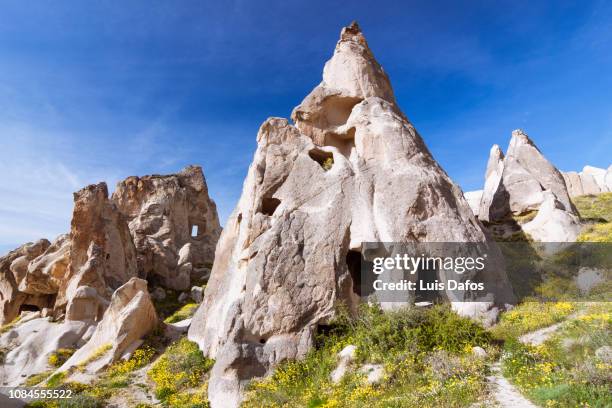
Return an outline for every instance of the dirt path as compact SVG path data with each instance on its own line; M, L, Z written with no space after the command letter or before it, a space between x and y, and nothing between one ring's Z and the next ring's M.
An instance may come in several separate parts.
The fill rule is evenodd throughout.
M522 343L534 346L540 345L543 343L562 326L564 322L560 322L552 325L523 335L519 337L519 341Z
M492 374L487 378L493 389L493 398L500 408L536 408L538 407L524 397L517 388L513 385L502 375L501 364L499 361L492 365ZM519 337L519 341L523 343L535 346L544 343L548 338L562 327L564 323L576 317L577 313L569 316L563 321L525 334Z
M532 403L523 396L518 389L509 382L503 375L501 371L501 364L497 361L492 367L492 375L486 378L492 386L494 391L493 393L493 397L498 406L502 408L537 408L537 406Z

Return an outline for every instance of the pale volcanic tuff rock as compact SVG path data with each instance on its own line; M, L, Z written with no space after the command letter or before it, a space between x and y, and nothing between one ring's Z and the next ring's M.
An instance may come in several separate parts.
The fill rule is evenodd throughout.
M136 251L125 218L108 198L108 190L105 183L87 186L74 194L74 206L70 236L71 240L70 261L67 274L59 289L56 308L66 307L66 319L71 320L99 320L103 313L113 292L131 278L137 276Z
M51 370L48 361L52 353L61 348L71 348L78 347L83 344L83 338L91 327L91 323L79 321L65 321L61 323L52 322L49 318L40 318L40 312L25 312L18 325L0 336L0 349L7 351L3 362L0 366L0 385L7 386L20 386L31 375Z
M491 151L483 196L479 213L479 218L484 221L501 221L512 215L519 215L538 210L545 198L544 191L549 190L560 204L562 209L573 215L577 215L577 211L571 202L563 175L542 154L529 137L521 130L514 130L512 136L506 156L501 161L501 151L497 152L499 148L495 146ZM501 177L498 176L501 169Z
M491 147L485 175L485 184L481 195L481 199L477 215L480 220L488 222L495 218L496 213L504 213L507 211L507 207L504 202L500 208L492 208L493 200L500 187L500 182L502 177L504 166L504 156L500 147L496 144Z
M30 291L27 294L19 289L26 279L30 265L34 259L35 260L45 253L50 246L50 242L46 239L42 239L33 243L27 243L0 258L0 325L8 323L15 319L23 310L41 309L44 307L52 307L55 301L55 296L44 291L40 292Z
M189 335L209 357L216 359L209 384L209 399L214 407L230 407L239 405L242 390L249 379L266 374L278 361L302 357L309 350L318 324L324 324L333 316L335 303L342 300L353 307L359 300L359 290L354 281L359 273L354 266L363 242L465 241L487 243L486 235L459 189L433 159L420 136L396 105L388 79L372 55L358 26L354 24L343 30L333 57L325 66L323 81L293 112L295 127L285 119L271 118L262 125L257 136L258 146L243 187L242 195L221 236L211 277L206 288L204 302L192 320ZM503 285L506 279L501 269L492 279Z
M570 195L572 197L583 195L592 195L612 191L612 165L607 170L591 166L585 166L580 173L572 171L563 173L564 178Z
M522 229L537 241L544 242L574 242L580 233L582 227L580 223L579 217L565 210L565 207L558 201L553 193L549 191L543 191L544 199L538 210L536 217L531 221L523 225Z
M140 344L139 340L157 326L158 321L156 312L147 289L147 281L137 278L132 278L113 293L109 306L105 311L102 319L98 324L90 339L58 369L58 372L66 371L75 366L84 363L88 365L87 370L95 373L100 369L117 360L126 352L130 352L136 349ZM90 361L90 357L98 350L105 350L104 355L94 361Z
M480 202L482 198L483 192L483 190L476 190L474 191L464 192L464 196L473 212L476 217L478 217L479 213Z
M206 183L201 168L197 166L189 166L179 173L165 176L154 175L141 177L130 177L119 183L111 199L129 220L129 226L137 251L138 268L140 276L158 280L165 287L180 290L185 290L191 287L191 278L201 278L213 262L215 247L221 231L215 204L209 197Z

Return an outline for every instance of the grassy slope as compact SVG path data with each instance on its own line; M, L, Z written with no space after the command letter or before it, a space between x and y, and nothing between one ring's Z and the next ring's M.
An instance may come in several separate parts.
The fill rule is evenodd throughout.
M585 242L612 242L612 193L605 193L594 196L586 196L576 197L572 200L578 209L583 220L589 222L589 224L578 239L578 241Z
M343 313L333 325L332 330L319 338L317 347L309 353L304 360L282 364L271 377L253 382L247 396L245 407L466 407L486 398L485 376L487 371L485 361L475 358L471 351L474 346L490 347L491 337L482 327L468 319L460 318L446 307L438 306L428 310L411 308L385 314L376 307L363 306L356 319L350 319ZM352 369L339 384L333 384L329 377L337 362L337 353L349 344L357 346L357 357ZM379 385L368 385L358 368L367 363L381 364L386 374Z
M503 314L499 324L492 329L494 336L505 341L502 362L505 375L527 396L539 405L547 407L612 407L612 364L596 355L596 351L603 346L612 346L612 306L609 302L589 303L566 302L548 303L527 302ZM612 242L612 192L595 196L581 196L573 199L584 221L590 223L577 240L584 242ZM522 334L565 320L572 316L561 328L539 347L522 344L516 339ZM557 283L556 290L568 290L565 286Z

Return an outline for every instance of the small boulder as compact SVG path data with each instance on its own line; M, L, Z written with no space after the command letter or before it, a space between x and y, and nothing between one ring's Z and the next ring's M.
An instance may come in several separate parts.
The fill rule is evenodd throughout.
M604 363L607 364L612 364L612 347L606 345L599 348L595 351L595 353L596 357Z
M362 373L367 374L366 380L368 384L378 384L383 380L384 376L384 369L383 365L377 364L364 364L359 371Z
M578 272L578 274L575 278L575 282L578 288L582 294L588 294L593 287L604 281L604 277L601 271L596 269L585 267L581 267Z
M181 293L178 297L178 301L181 303L186 303L190 295L188 292L181 292Z
M338 357L339 361L338 366L332 371L331 375L331 379L333 383L339 383L346 373L350 364L355 360L357 347L353 345L348 345L342 350L338 353Z
M487 353L483 348L479 346L476 346L472 348L472 353L476 358L480 359L484 359L487 357Z
M200 286L195 286L191 288L191 297L196 303L200 303L203 301L204 295L204 289Z

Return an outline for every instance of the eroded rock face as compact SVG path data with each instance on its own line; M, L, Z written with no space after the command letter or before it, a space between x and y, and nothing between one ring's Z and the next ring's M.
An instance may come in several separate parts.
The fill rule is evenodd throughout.
M564 206L557 200L555 195L549 191L544 191L544 201L540 206L536 217L531 221L522 226L523 230L527 233L534 239L541 242L574 242L580 233L582 227L579 218L566 210Z
M52 353L61 348L74 348L81 345L80 341L90 325L86 322L76 321L68 321L61 323L53 322L49 319L40 317L40 312L30 312L33 318L26 314L15 327L0 336L0 349L6 350L3 364L0 364L0 383L4 386L15 386L22 385L28 376L50 370L48 360Z
M497 191L504 189L500 184L504 168L504 156L500 147L496 144L491 147L485 175L485 183L479 206L478 217L480 220L488 222L496 218L497 214L502 213L506 213L508 209L505 202L501 203L501 209L493 206L494 198L496 194L503 194L503 191ZM498 199L496 203L500 203Z
M132 278L115 291L101 321L97 325L89 341L73 354L58 371L65 371L76 365L89 362L87 369L95 372L120 358L126 350L130 350L136 343L156 326L158 321L156 312L147 289L147 281L137 278ZM94 361L88 361L93 354L100 350L105 350L104 355Z
M487 239L481 225L475 218L461 191L433 159L419 134L397 107L387 78L373 57L358 27L353 25L343 30L333 58L326 64L323 81L294 111L295 127L285 119L271 118L262 125L257 137L258 147L243 187L242 195L221 236L211 277L206 289L204 301L192 321L188 337L197 342L205 353L216 360L209 384L209 397L214 407L230 407L239 405L241 391L250 378L265 375L278 361L302 357L311 346L317 325L327 322L333 315L336 302L341 301L353 306L360 300L355 280L359 273L351 260L360 258L361 242L449 242L462 241L486 243ZM495 276L496 280L503 282L504 276Z
M577 211L571 202L563 176L541 153L530 138L521 130L514 130L512 135L507 154L500 165L499 154L493 153L499 149L494 146L491 153L479 216L481 220L490 222L497 221L502 221L513 215L519 215L538 210L540 206L544 201L544 191L550 191L566 212L577 216ZM501 167L501 178L491 176L498 172Z
M578 173L572 171L563 173L570 196L573 197L583 195L593 195L602 193L612 191L612 166L607 170L591 166L585 166L582 171Z
M139 276L157 280L165 287L180 290L188 289L193 278L200 278L213 263L215 247L221 230L215 204L209 197L206 183L201 168L197 166L190 166L177 174L161 176L130 177L119 183L111 199L129 221L129 228L136 244Z
M535 241L548 242L570 242L575 240L580 233L581 227L578 213L570 199L571 191L583 193L583 186L580 175L576 173L561 173L544 157L529 137L522 130L517 130L512 133L512 137L508 149L508 154L504 157L500 147L495 144L491 150L487 167L484 190L481 200L478 216L496 235L506 236L510 234L522 232L529 234ZM534 216L531 221L525 221Z
M22 310L39 310L45 307L52 307L55 300L53 292L29 290L27 292L19 289L21 288L32 289L27 286L29 269L32 266L35 271L42 262L38 262L43 254L45 254L51 244L47 239L42 239L33 243L28 243L10 252L5 256L0 258L0 325L8 323L15 319L19 315Z
M99 320L113 292L131 278L137 276L136 252L125 217L119 211L115 205L109 200L107 187L105 183L88 186L74 194L74 206L70 236L71 241L70 258L67 274L62 281L57 295L56 309L66 308L66 317L70 320Z
M476 217L478 217L479 213L480 203L482 198L483 192L483 190L478 190L474 191L469 191L464 193L464 196L473 212Z
M326 63L323 72L323 80L293 111L291 116L300 132L311 137L314 143L321 146L328 145L336 146L341 150L345 148L342 135L337 134L336 128L345 124L354 106L368 97L377 97L389 102L395 107L395 99L389 79L382 68L375 59L356 23L342 30L340 41L337 43L333 58Z
M31 261L28 265L27 272L19 284L19 291L29 294L56 294L63 279L66 273L70 257L70 239L69 235L65 234L59 236L54 242L50 244L42 254Z

